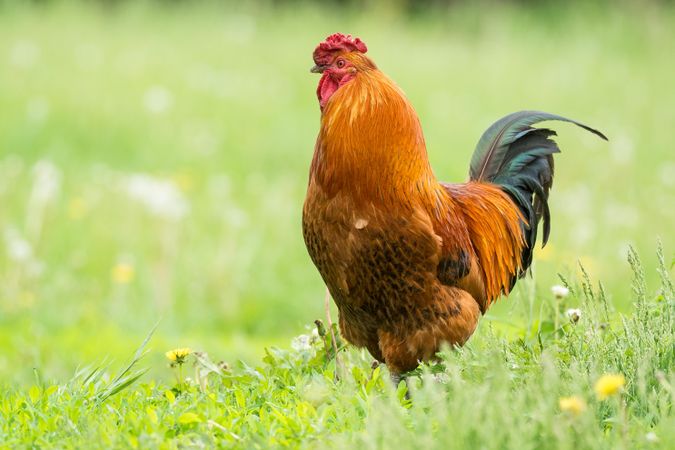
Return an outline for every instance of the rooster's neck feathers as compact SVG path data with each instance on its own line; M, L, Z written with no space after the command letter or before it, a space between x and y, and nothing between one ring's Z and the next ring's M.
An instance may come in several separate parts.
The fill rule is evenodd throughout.
M322 188L330 194L347 191L357 202L361 199L368 202L380 201L384 204L415 204L420 197L428 197L429 202L434 202L438 195L445 195L433 174L428 159L423 134L416 112L396 84L376 68L359 72L355 78L340 88L325 106L321 119L321 127L310 174Z

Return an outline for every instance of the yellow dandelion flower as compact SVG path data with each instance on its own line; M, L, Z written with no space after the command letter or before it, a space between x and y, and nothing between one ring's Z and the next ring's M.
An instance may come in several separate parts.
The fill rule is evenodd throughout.
M83 218L86 212L87 206L83 199L78 197L71 200L68 205L68 214L71 220L79 220Z
M34 305L35 301L35 295L33 292L29 291L24 291L21 296L20 300L23 305L23 306L30 307Z
M172 176L172 180L182 191L186 192L191 191L194 186L194 181L191 175L187 173L178 173Z
M185 360L193 351L189 348L178 348L165 353L166 358L176 364L181 365L185 362Z
M128 284L133 280L134 276L134 268L132 265L125 263L117 263L112 269L111 273L111 277L114 282L118 284Z
M586 410L586 405L585 401L581 398L577 396L573 396L569 397L561 397L559 400L559 406L561 411L565 412L570 413L575 416L578 416Z
M623 388L625 384L625 377L621 374L605 374L599 378L594 387L598 399L603 400L620 392Z

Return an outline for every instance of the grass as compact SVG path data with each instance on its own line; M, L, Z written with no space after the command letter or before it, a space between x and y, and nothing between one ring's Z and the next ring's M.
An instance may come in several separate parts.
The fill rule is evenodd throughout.
M393 387L383 367L372 366L366 353L350 349L340 355L339 381L335 381L334 351L325 329L295 338L291 349L268 348L265 357L253 367L241 362L234 368L214 363L205 352L194 352L183 361L190 376L183 378L183 366L175 383L148 381L129 387L138 377L126 367L117 377L98 368L82 370L69 383L45 384L39 377L31 388L0 393L0 438L8 448L19 446L126 447L136 448L225 447L250 448L286 447L317 448L466 448L533 449L594 448L598 449L667 448L675 437L675 373L675 301L672 283L661 252L659 271L662 281L656 297L647 294L643 269L636 253L628 254L634 274L633 293L635 308L628 316L609 315L612 306L601 287L596 289L587 277L570 286L571 296L561 299L560 310L532 314L533 297L516 299L514 306L536 324L532 329L522 329L520 338L509 341L485 326L465 348L442 352L442 363L423 367L408 378L412 400L405 397L406 383ZM565 306L578 305L582 316L575 322L564 315ZM612 374L620 374L616 383L610 383ZM142 357L139 349L130 366ZM562 324L557 328L546 326L556 321Z
M305 3L295 8L183 3L167 7L137 1L110 8L66 2L40 5L0 2L0 335L1 446L93 443L150 446L196 442L257 446L289 443L308 446L327 439L336 446L363 438L365 447L410 441L409 430L418 430L419 447L433 438L441 442L536 447L537 443L641 446L649 429L667 443L672 391L672 327L658 343L645 334L670 311L666 301L656 302L659 264L653 250L661 238L667 266L673 250L675 165L671 150L675 92L670 87L675 64L667 57L675 40L675 11L671 5L579 3L570 8L467 5L409 17L375 3L365 10L330 10ZM529 107L564 114L598 128L611 138L608 144L567 125L556 125L563 154L556 159L556 181L551 197L553 228L549 246L535 255L535 282L524 280L513 295L490 310L468 348L447 354L449 383L414 385L414 408L401 407L382 370L375 377L364 354L351 350L344 359L352 371L336 385L319 341L308 351L263 349L281 348L323 312L324 287L305 250L300 231L300 212L318 119L310 55L318 40L339 29L363 37L375 62L403 87L420 115L436 175L448 181L465 179L472 147L489 124L508 112ZM189 384L171 402L164 393L176 386L163 354L168 349L188 346L218 357L212 360L245 361L225 372L207 363L208 389ZM578 327L557 330L566 317L557 314L549 287L564 280L584 280L576 261L581 261L592 279L602 280L611 314L590 313L590 290L579 287L560 307L581 307L585 315ZM591 385L602 373L617 371L627 376L626 393L605 402L594 401ZM631 245L644 257L646 271L638 293L629 289L630 267L624 263ZM589 407L576 423L557 410L559 396L580 395ZM115 382L127 358L159 321L144 358ZM103 401L94 401L147 369L140 381ZM612 323L612 328L584 337L599 320Z

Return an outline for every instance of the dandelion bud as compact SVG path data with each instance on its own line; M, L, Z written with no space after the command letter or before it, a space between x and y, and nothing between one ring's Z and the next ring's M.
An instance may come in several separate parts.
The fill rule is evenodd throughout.
M577 323L581 317L582 313L580 309L576 309L572 308L567 310L566 313L567 316L572 323Z
M326 336L326 330L324 325L322 321L318 319L314 321L319 336L323 337Z

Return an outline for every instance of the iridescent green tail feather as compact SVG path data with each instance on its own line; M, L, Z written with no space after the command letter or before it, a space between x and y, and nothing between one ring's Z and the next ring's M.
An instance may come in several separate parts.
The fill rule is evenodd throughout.
M495 123L483 134L477 145L471 160L470 180L489 182L499 185L517 204L526 220L523 224L523 231L527 246L522 254L523 272L530 266L539 223L543 218L543 231L542 246L546 244L550 233L550 213L548 203L548 195L553 183L554 169L553 154L561 151L551 137L557 134L552 130L530 126L539 122L553 120L569 122L587 130L606 140L606 136L600 132L579 122L560 116L538 111L520 111L506 116Z

